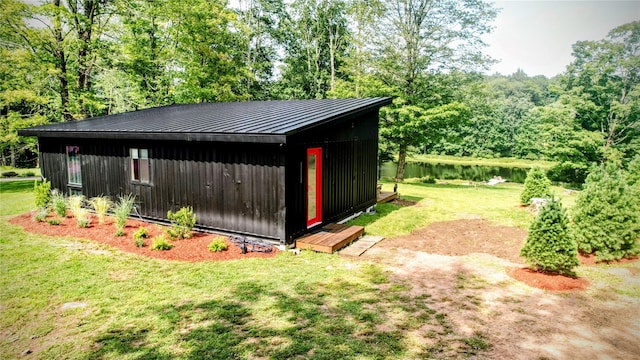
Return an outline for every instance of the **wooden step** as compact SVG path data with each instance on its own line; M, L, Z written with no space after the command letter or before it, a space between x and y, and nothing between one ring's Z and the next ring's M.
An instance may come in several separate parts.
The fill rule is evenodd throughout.
M296 240L296 248L301 249L307 249L320 252L328 253L332 253L347 245L361 236L364 232L364 227L360 226L351 226L343 224L336 224L332 223L326 225L321 228L301 237Z

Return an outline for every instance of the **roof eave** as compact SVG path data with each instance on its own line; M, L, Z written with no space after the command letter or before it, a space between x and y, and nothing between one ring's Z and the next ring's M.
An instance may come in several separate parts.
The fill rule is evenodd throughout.
M100 139L146 140L162 140L183 141L206 142L229 142L252 143L263 143L282 144L286 143L286 135L282 134L272 134L212 133L176 132L178 133L155 132L105 132L73 131L40 131L33 129L25 129L17 131L20 136L36 136L40 138L69 138Z

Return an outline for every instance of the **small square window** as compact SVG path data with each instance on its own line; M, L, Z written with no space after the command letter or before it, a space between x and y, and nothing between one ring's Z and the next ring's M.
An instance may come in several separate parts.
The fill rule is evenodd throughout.
M148 149L130 148L131 162L131 168L132 180L141 182L142 183L150 183L150 164L148 152Z

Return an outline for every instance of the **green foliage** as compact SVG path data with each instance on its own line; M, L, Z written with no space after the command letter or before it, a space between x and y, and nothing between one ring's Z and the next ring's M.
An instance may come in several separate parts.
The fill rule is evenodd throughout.
M184 239L192 237L192 230L195 225L197 220L197 216L193 212L193 207L184 207L175 213L169 210L167 214L167 218L171 221L172 225L171 229L168 229L167 232L171 239Z
M573 269L579 265L577 254L577 246L569 227L569 221L565 210L559 201L553 200L543 206L538 215L531 224L525 244L521 250L521 254L532 269L546 272L570 275L575 275Z
M49 210L45 207L38 210L38 211L34 216L34 220L37 222L44 222L49 214Z
M430 176L427 176L420 179L420 182L427 184L436 184L436 179Z
M47 221L47 223L50 225L59 225L61 222L59 218L52 218Z
M93 208L97 215L99 224L103 224L105 220L106 214L113 204L109 198L105 196L101 196L99 197L95 197L89 200L89 203Z
M74 213L74 215L76 219L77 226L81 228L85 228L89 227L90 223L90 217L89 210L83 207L77 209Z
M67 200L63 194L57 192L52 195L51 202L53 209L58 216L62 217L66 217L67 209Z
M209 251L214 252L219 252L227 250L227 246L225 237L221 236L215 237L208 246Z
M71 195L67 200L68 207L73 217L77 218L77 219L81 217L86 214L84 207L83 209L85 197L82 195Z
M144 239L142 238L135 238L134 245L137 247L144 247L146 245Z
M135 196L130 194L131 195L121 196L119 197L117 202L113 208L115 220L114 224L116 228L116 236L124 236L124 229L126 225L126 222L132 210L135 203Z
M25 171L22 175L22 176L27 177L31 177L35 176L35 172L30 170L29 171Z
M134 231L133 237L135 240L139 240L144 238L148 238L149 236L147 229L144 227L139 227L139 228L135 233Z
M637 185L631 185L628 181L629 175L617 165L608 163L594 168L586 179L583 190L579 194L573 214L573 218L579 251L586 254L595 253L598 260L607 261L632 256L640 253L640 247L638 243L640 236L640 192Z
M520 203L524 205L530 204L530 200L533 198L547 198L551 197L551 183L547 178L544 171L538 167L533 167L528 173L524 185L524 189L520 197Z
M117 229L114 235L117 237L125 236L126 234L124 230L125 229Z
M152 250L160 250L158 251L170 250L174 245L169 242L164 235L162 235L152 238L151 247Z
M47 206L51 198L51 183L46 180L41 182L35 182L34 187L34 198L35 204L37 208L43 208Z

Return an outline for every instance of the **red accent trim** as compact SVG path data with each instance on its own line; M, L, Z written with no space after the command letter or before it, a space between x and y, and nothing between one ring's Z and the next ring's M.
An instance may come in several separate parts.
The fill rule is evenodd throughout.
M316 148L307 148L307 163L306 167L307 171L307 228L322 222L322 150L321 146ZM309 158L314 155L316 160L315 185L315 204L316 206L315 217L309 218L309 205L308 201L309 197L309 189L312 184L308 177L309 171Z

